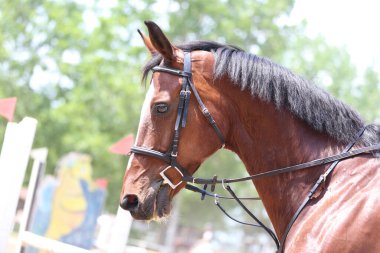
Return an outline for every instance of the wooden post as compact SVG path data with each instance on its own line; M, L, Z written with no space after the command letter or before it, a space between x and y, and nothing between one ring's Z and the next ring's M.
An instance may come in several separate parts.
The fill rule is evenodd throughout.
M3 144L0 155L0 225L0 252L5 252L5 250L9 240L10 234L12 232L17 205L30 154L37 124L37 120L27 117L19 123L8 122L6 130Z

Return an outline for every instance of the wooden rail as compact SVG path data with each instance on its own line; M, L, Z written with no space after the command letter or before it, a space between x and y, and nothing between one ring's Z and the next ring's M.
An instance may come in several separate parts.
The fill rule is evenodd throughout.
M90 251L58 241L37 235L33 233L26 231L25 231L20 235L20 239L24 247L25 246L31 246L37 248L41 250L44 250L50 253L69 253L67 252L74 253L89 253Z

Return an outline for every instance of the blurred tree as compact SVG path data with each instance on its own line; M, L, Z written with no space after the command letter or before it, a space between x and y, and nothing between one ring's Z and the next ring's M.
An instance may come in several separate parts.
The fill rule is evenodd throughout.
M95 177L107 177L110 182L107 209L111 211L116 210L123 177L126 159L108 153L108 148L112 143L131 132L135 134L145 90L143 86L139 85L141 76L140 69L149 56L136 32L136 28L144 29L143 20L149 19L156 20L175 43L198 39L213 40L238 46L250 52L268 57L325 87L344 101L353 105L369 122L380 118L380 113L377 103L380 99L379 76L370 65L362 78L358 72L345 48L330 47L322 37L308 38L304 36L307 23L289 25L287 19L293 9L294 1L260 0L216 0L204 1L200 0L186 1L182 0L104 1L2 0L0 6L0 97L18 96L16 121L27 115L35 117L39 122L35 147L46 145L49 149L48 172L53 173L56 162L64 153L74 150L92 154ZM200 203L199 197L184 192L180 217L192 217L180 220L181 224L201 230L207 220L221 227L225 221L224 216L208 209L212 203ZM224 177L232 177L246 174L244 167L232 153L223 150L205 163L199 170L198 176L211 176L215 173ZM235 186L241 195L254 195L254 191L247 191L245 186ZM241 214L239 208L230 211ZM252 208L261 208L255 203Z
M87 4L79 1L49 1L37 0L33 1L16 0L14 1L1 1L0 20L1 33L0 40L0 97L18 96L18 103L16 113L16 121L27 115L37 118L39 122L35 146L45 146L49 147L48 172L53 173L56 162L65 153L74 150L92 154L95 177L106 177L110 181L107 208L116 211L126 160L127 159L107 153L111 144L131 132L136 132L140 108L145 90L140 85L140 69L143 61L142 52L146 51L141 45L136 43L137 34L135 28L137 23L142 24L141 20L154 18L150 12L137 9L126 1L121 1L114 6L101 1Z
M374 67L368 67L364 74L364 79L355 85L349 94L347 91L348 102L361 112L363 117L369 122L373 122L375 121L380 122L380 108L377 101L380 101L380 78L379 73L376 72Z

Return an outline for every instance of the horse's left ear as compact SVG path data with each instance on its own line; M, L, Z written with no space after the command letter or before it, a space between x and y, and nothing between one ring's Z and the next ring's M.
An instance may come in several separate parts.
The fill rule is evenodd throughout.
M149 31L149 33L150 41L155 49L167 60L171 61L175 60L176 56L175 51L177 50L176 49L170 42L164 34L158 25L151 21L146 21L144 22L147 27Z

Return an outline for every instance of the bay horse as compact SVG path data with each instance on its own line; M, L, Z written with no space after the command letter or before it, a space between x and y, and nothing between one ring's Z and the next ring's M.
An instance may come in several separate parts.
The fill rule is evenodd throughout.
M119 204L137 220L153 220L169 216L173 197L182 189L194 183L223 183L224 187L235 180L203 180L192 177L204 160L221 148L225 148L237 154L244 164L250 176L246 178L253 182L273 225L276 237L281 239L278 252L380 252L380 161L379 157L380 125L367 125L355 111L314 84L265 58L245 52L239 48L214 42L200 41L191 42L181 45L173 45L155 22L146 21L149 37L138 31L153 58L143 68L143 80L151 70L153 74L143 106L135 145L132 149L125 175Z

